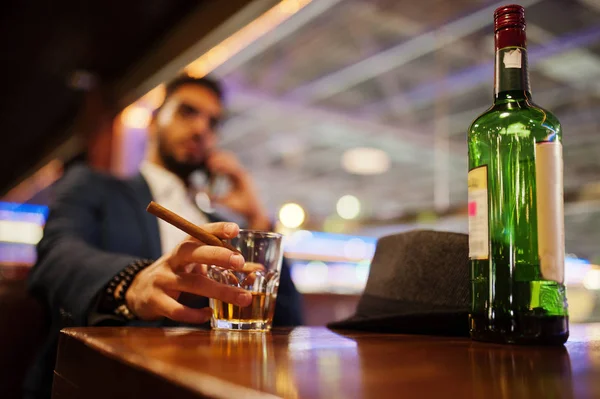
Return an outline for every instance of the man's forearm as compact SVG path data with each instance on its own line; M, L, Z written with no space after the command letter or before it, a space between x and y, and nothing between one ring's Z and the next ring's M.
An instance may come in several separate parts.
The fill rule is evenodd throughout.
M31 273L29 282L31 290L48 302L48 306L55 309L64 309L74 317L74 322L79 325L86 324L88 313L99 293L113 276L136 259L126 255L112 254L93 248L80 240L70 237L63 237L56 239L49 239L47 235L41 243L40 258Z

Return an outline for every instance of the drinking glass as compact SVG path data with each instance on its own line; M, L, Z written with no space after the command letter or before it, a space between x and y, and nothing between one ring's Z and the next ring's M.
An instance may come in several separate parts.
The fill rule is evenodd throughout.
M215 299L210 299L210 306L213 312L210 325L216 330L225 330L269 331L271 328L276 302L283 256L282 241L282 235L278 233L241 229L238 236L227 241L241 252L246 262L242 271L221 268L213 265L208 268L208 277L221 283L245 289L252 294L252 301L249 306L241 307Z

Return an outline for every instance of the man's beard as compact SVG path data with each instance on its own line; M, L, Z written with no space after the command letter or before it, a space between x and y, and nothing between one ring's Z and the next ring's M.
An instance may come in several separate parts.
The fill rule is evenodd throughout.
M192 173L198 170L202 171L206 171L206 166L204 161L196 162L181 162L176 159L172 154L167 151L162 143L159 143L158 153L166 169L170 171L187 183L189 178Z

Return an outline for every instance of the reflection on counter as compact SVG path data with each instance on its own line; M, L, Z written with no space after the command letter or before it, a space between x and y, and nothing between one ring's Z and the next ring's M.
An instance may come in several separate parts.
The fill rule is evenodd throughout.
M362 382L361 364L359 360L358 343L354 340L325 329L313 330L306 328L296 328L289 335L288 347L291 371L298 381L302 380L303 376L312 375L313 379L309 384L305 383L298 386L302 397L314 397L331 398L360 397Z
M469 349L471 372L473 383L473 397L486 397L492 391L496 397L504 399L537 397L542 398L568 398L573 397L573 390L571 364L568 351L565 347L554 347L543 350L532 350L528 348L507 346L495 348L485 345L473 344Z

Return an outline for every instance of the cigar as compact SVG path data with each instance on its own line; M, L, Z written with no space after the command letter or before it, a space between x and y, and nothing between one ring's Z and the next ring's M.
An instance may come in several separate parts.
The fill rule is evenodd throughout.
M222 240L218 237L207 231L199 227L173 212L166 208L152 201L151 201L146 210L150 213L185 232L191 236L208 245L224 247L239 254L240 251L228 243Z

